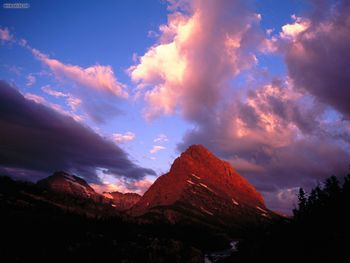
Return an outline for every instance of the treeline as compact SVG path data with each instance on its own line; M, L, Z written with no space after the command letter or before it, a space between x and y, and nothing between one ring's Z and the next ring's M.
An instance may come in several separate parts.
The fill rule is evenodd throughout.
M266 228L253 232L249 238L239 244L239 252L233 255L227 262L252 262L255 260L271 262L342 262L348 258L348 249L350 242L350 204L350 173L346 177L340 177L332 176L326 179L324 183L318 185L307 194L301 187L298 196L298 207L294 209L294 215L292 218L283 220L275 223Z
M293 211L295 220L301 222L307 221L321 217L328 220L333 220L335 214L341 213L343 210L347 210L349 206L348 202L350 197L350 175L347 175L344 179L343 185L341 184L336 176L332 176L326 179L323 185L318 185L308 194L304 191L303 187L299 189L298 200L298 208ZM341 218L337 219L341 221Z

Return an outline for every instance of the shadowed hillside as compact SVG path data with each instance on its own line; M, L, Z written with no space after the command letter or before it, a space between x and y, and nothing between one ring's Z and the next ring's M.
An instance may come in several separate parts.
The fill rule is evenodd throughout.
M340 184L338 177L333 176L329 177L323 184L317 186L308 194L301 187L298 196L299 201L298 206L294 211L294 216L289 220L273 224L263 231L254 232L250 237L239 243L239 252L235 254L224 262L252 262L257 260L265 262L280 262L284 260L295 262L342 262L348 255L348 247L350 240L350 211L349 207L350 197L350 174L348 174Z

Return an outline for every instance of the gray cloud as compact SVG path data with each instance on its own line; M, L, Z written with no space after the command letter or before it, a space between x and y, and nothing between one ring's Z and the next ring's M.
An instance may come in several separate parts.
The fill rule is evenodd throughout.
M302 18L309 21L309 26L302 32L284 43L283 48L285 59L288 69L288 73L294 82L296 87L306 90L315 96L321 101L330 105L343 114L348 119L350 116L350 20L350 2L346 0L339 0L335 1L323 1L323 5L319 6L319 1L315 2L315 6L313 11L308 17Z
M142 168L130 161L127 153L110 141L102 137L84 125L45 106L26 99L14 88L5 82L1 80L0 88L0 166L3 173L8 173L19 176L31 176L31 178L38 178L49 174L55 170L63 170L76 173L92 182L99 182L96 172L97 167L117 176L133 179L139 179L148 174L155 175L153 170Z

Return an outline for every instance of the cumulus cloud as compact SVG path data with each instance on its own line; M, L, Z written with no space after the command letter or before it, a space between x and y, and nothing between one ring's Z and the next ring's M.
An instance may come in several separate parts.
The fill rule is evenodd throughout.
M154 154L162 150L165 150L166 148L166 147L158 145L154 145L150 151L148 151L152 154Z
M283 50L290 78L294 81L296 87L306 90L323 102L333 107L344 115L348 120L350 116L350 63L350 2L346 0L339 0L335 1L323 1L323 5L315 5L313 12L305 18L296 18L293 24L284 25L282 34L294 35L287 39L283 45Z
M280 37L284 39L290 40L294 42L302 32L306 31L310 26L311 25L310 20L300 17L298 17L294 15L292 15L291 18L293 19L293 23L291 24L287 24L283 26L282 25L282 30L280 34Z
M55 59L50 58L36 49L32 49L33 55L42 62L49 67L56 76L61 79L66 79L71 81L80 86L87 87L98 90L105 91L116 96L124 98L128 97L126 90L125 92L126 87L116 79L112 67L108 66L96 65L85 68L75 65L65 64Z
M229 161L265 195L268 205L273 209L288 211L292 208L293 195L297 186L312 187L317 182L334 173L347 167L350 157L349 136L346 136L350 124L325 104L331 98L323 99L311 89L318 89L336 83L336 87L340 94L336 93L329 97L340 97L346 107L349 93L344 90L349 82L348 65L348 22L345 1L338 1L338 7L329 9L337 19L324 16L326 23L322 23L320 19L292 16L293 22L284 26L280 34L264 33L259 28L260 16L244 1L175 1L169 7L170 13L167 24L160 26L158 39L129 71L131 78L138 84L137 95L143 97L148 105L145 111L146 118L153 118L161 114L168 114L179 112L188 120L194 124L194 128L187 132L178 147L181 152L191 144L203 144L219 156ZM253 69L258 61L254 55L258 53L281 52L285 55L290 76L280 79L246 82L237 91L230 81L241 77L246 69ZM326 80L326 76L334 76L341 77L335 82L320 83L320 79ZM332 40L336 46L342 47L343 53L332 50ZM340 105L338 100L333 103L336 110L341 110ZM322 53L327 53L329 60L322 59ZM250 78L254 80L254 69ZM329 62L335 61L336 68ZM312 83L302 83L306 79ZM340 31L336 29L341 22ZM315 65L313 60L316 55ZM301 62L302 68L298 68Z
M112 142L100 136L89 128L77 122L70 117L61 114L39 103L26 99L14 88L4 82L0 82L0 161L1 172L17 176L30 176L28 179L46 176L57 170L63 170L80 175L91 182L99 183L101 181L96 174L96 169L101 169L118 178L128 178L137 180L141 179L148 174L155 175L153 170L143 168L130 161L127 154Z
M249 68L256 63L256 57L250 50L251 43L262 41L257 25L260 19L259 15L248 11L247 3L243 1L182 1L171 5L172 12L168 17L168 23L160 26L158 42L148 49L146 53L139 58L139 63L129 68L130 77L138 84L137 92L143 96L149 106L145 110L145 118L153 118L161 114L172 114L178 107L188 119L198 118L198 114L203 117L204 112L208 114L217 104L222 97L227 87L225 83L244 69Z
M347 137L339 136L335 130L346 132L346 121L334 120L325 120L327 109L309 96L299 92L287 84L277 81L247 92L246 96L232 98L215 117L204 121L197 122L197 128L188 132L185 136L183 143L179 144L179 149L183 150L189 145L196 143L202 143L221 157L229 161L242 175L246 177L268 198L267 203L270 208L290 212L294 199L290 198L278 199L277 194L283 190L302 186L306 188L310 188L320 181L334 173L341 172L346 168L350 159L349 142ZM342 123L335 129L331 128L340 121Z
M113 133L112 138L113 136L114 141L118 143L122 143L129 142L135 140L136 136L134 133L130 132L127 132L123 134L121 133Z

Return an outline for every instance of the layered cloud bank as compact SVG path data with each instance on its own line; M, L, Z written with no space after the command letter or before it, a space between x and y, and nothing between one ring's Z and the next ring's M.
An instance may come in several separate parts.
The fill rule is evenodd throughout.
M96 173L97 170L110 175L132 182L142 179L147 175L155 175L154 171L140 167L131 161L126 153L112 142L102 137L87 127L77 122L72 118L34 101L27 99L13 87L1 80L0 85L0 168L1 174L9 174L21 177L27 177L37 179L50 174L55 170L63 170L84 176L91 182L100 183L100 179Z
M349 111L350 60L349 1L336 1L326 6L326 11L316 10L307 17L292 16L292 22L282 27L280 32L272 37L263 34L259 24L261 18L246 1L179 1L171 6L167 24L159 26L159 39L139 60L137 64L129 68L130 77L138 84L137 93L148 103L144 113L146 118L153 118L161 114L169 114L180 112L185 118L193 123L195 128L187 132L178 150L184 150L189 144L202 143L219 155L230 161L234 167L247 177L264 193L271 208L287 212L295 200L295 191L299 186L310 187L323 178L346 168L350 160L349 134L350 125L347 119ZM281 79L272 78L261 81L254 73L257 67L259 53L277 52L284 57L288 70L288 75ZM246 79L243 84L236 80L244 78L248 68L250 72L250 81Z

